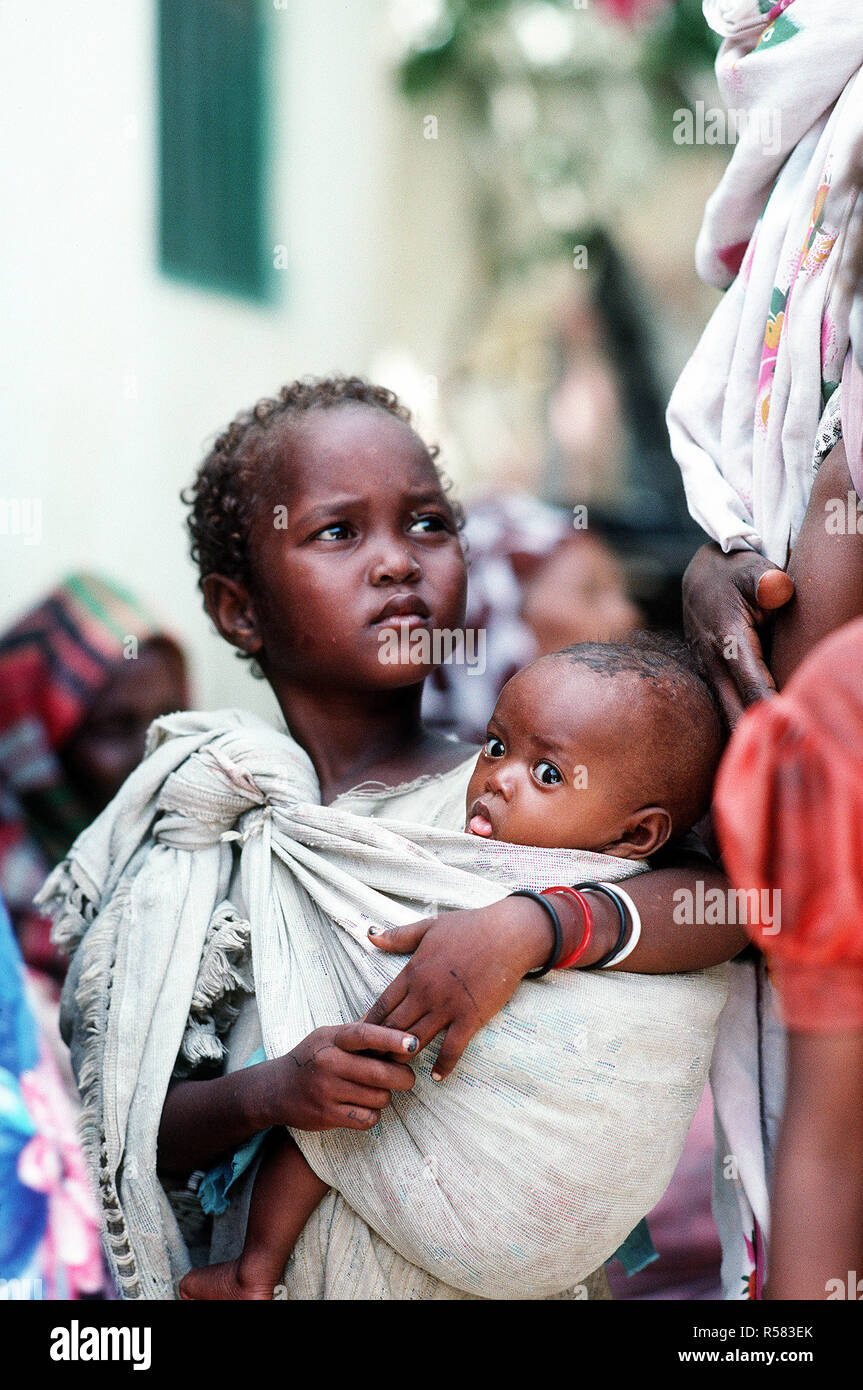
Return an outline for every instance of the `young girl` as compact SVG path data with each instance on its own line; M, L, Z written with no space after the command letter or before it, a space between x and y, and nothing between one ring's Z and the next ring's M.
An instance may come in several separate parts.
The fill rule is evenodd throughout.
M191 528L207 609L224 638L261 667L304 758L309 799L374 820L396 819L443 830L461 829L465 794L475 752L424 729L419 714L422 682L431 665L382 663L380 633L455 630L462 622L466 576L456 517L428 451L391 393L355 379L294 384L239 419L217 440L193 487ZM512 998L526 972L546 965L552 945L549 917L537 902L518 895L410 923L373 938L385 951L416 952L394 980L381 955L380 997L364 1024L319 1028L289 1043L271 1002L281 984L256 957L256 994L236 1013L251 987L236 912L216 914L199 936L192 900L206 863L210 807L223 804L215 793L197 796L202 826L184 832L185 857L171 847L172 810L158 833L189 889L164 896L164 864L150 886L163 911L159 937L145 941L123 894L125 865L135 863L141 840L120 835L133 823L148 830L162 801L156 796L132 816L106 823L82 862L66 867L76 889L58 874L52 888L76 953L66 993L67 1033L92 1090L94 1158L100 1177L114 1263L124 1291L170 1297L168 1271L189 1266L159 1192L149 1198L148 1147L128 1161L129 1132L116 1134L104 1115L107 1056L98 1053L111 1011L124 1008L117 973L136 950L142 970L164 980L166 938L187 955L193 983L200 953L235 987L220 1014L203 987L191 1015L159 1124L158 1157L162 1174L185 1174L207 1166L273 1125L312 1133L371 1129L394 1091L404 1087L406 1039L415 1037L418 1051L442 1033L434 1074L447 1078L473 1035ZM401 1253L355 1213L377 1194L357 1191L350 1202L335 1193L323 1201L295 1248L289 1297L450 1298L466 1295ZM644 932L624 967L646 973L700 969L739 950L738 928L670 928L672 893L681 888L722 886L722 876L701 858L680 855L676 864L633 882L630 896L641 914ZM135 778L142 787L206 738L206 718L178 724L177 751L157 741ZM595 933L578 965L589 965L613 950L620 934L616 906L601 893L588 890ZM138 1004L121 1060L131 1070L135 1047L156 1049L174 1033L154 1025ZM169 1252L129 1235L148 1198L161 1205ZM243 1212L233 1206L214 1238L209 1258L234 1256L242 1243ZM560 902L563 953L571 955L583 929L579 906ZM254 937L261 913L244 899L265 886L246 880L220 888L245 908ZM166 1080L160 1058L141 1094L141 1106L160 1104ZM243 1067L261 1042L262 1026L280 1039L261 1064ZM176 1025L180 985L158 997ZM230 772L244 798L261 796ZM143 913L149 904L129 889Z
M721 720L709 689L694 670L685 647L676 640L645 634L625 644L581 644L538 660L510 679L498 699L466 792L465 828L469 834L506 843L578 849L635 860L647 860L671 839L679 839L706 811L723 742ZM185 1299L270 1299L297 1238L326 1190L286 1132L271 1135L255 1184L243 1252L238 1260L190 1272L179 1286ZM590 941L587 915L581 946ZM395 1089L409 1088L399 1077ZM548 895L559 903L560 891Z

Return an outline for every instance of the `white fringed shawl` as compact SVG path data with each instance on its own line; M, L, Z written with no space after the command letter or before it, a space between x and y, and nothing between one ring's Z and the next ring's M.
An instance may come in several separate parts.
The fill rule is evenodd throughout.
M170 1298L190 1261L181 1230L156 1173L156 1138L171 1075L224 1055L225 1005L254 984L266 1054L281 1056L316 1027L359 1018L405 963L372 948L365 935L370 922L404 923L440 910L487 905L514 887L625 877L639 866L602 855L514 847L428 826L376 821L321 805L312 762L290 737L248 714L175 715L152 726L148 757L43 888L41 903L55 918L56 937L74 956L64 997L64 1020L83 1097L85 1148L99 1185L107 1246L119 1286L127 1298ZM724 987L723 970L671 977L566 972L522 985L508 1005L477 1035L445 1084L430 1082L433 1046L419 1058L415 1090L396 1097L373 1132L294 1133L309 1163L351 1209L344 1249L329 1253L342 1270L362 1266L362 1240L376 1232L416 1272L399 1297L426 1297L430 1276L472 1297L542 1298L570 1288L610 1256L662 1193L671 1177L706 1078ZM236 858L249 921L243 921L227 897Z

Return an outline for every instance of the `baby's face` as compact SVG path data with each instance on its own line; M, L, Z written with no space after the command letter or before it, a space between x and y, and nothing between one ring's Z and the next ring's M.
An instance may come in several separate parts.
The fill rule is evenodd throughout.
M629 740L638 741L638 731L626 726L625 678L609 678L562 657L541 659L512 678L503 689L488 725L487 737L468 786L465 830L475 835L516 844L599 851L615 844L628 815L638 808L626 771L626 758L639 759Z

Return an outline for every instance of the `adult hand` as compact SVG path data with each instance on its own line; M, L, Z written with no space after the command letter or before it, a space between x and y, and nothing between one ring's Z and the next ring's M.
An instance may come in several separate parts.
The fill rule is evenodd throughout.
M421 1049L443 1030L445 1036L435 1062L432 1078L439 1081L450 1073L476 1031L502 1008L514 993L527 971L544 963L552 947L552 930L543 909L526 898L507 897L487 908L446 913L401 927L371 930L370 938L378 948L398 954L415 954L366 1015L367 1021L398 1029L407 1029L418 1038Z
M380 1112L390 1104L391 1092L411 1090L415 1077L407 1062L417 1051L416 1038L402 1030L374 1026L366 1021L316 1029L290 1052L270 1065L274 1070L272 1081L283 1097L275 1113L281 1112L279 1122L298 1129L322 1131L334 1128L369 1129L380 1120ZM368 1052L383 1054L378 1056L362 1055Z
M683 578L683 607L685 632L697 649L732 728L748 705L775 692L776 686L764 660L760 633L773 612L788 602L795 590L790 576L757 553L748 550L725 553L713 542L699 548L689 565Z

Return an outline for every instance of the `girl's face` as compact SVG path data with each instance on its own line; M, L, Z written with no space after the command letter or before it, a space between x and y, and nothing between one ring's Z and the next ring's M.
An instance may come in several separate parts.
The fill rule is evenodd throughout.
M313 411L287 427L261 488L250 540L252 559L252 607L259 646L255 652L268 677L325 683L331 688L375 690L411 685L423 680L432 667L433 631L463 626L467 571L454 516L425 446L405 423L374 407L352 403ZM392 660L395 646L408 659Z

